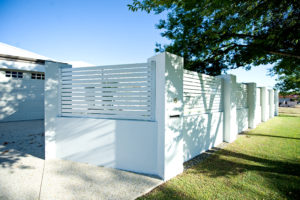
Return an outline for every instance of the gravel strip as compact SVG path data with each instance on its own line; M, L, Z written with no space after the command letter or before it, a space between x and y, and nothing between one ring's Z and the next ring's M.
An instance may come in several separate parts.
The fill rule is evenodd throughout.
M217 151L221 150L222 149L228 145L228 143L224 142L222 143L216 147L214 147L211 149L204 152L188 161L187 161L183 164L184 166L184 171L198 164L213 154Z

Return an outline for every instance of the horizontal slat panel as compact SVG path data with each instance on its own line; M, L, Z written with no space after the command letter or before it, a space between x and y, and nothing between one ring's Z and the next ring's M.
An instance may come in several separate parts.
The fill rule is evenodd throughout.
M222 83L220 82L213 81L215 82L210 81L194 80L185 80L184 78L184 86L202 86L200 87L207 86L211 86L209 87L215 86L213 87L221 86Z
M211 109L209 110L199 110L195 111L194 109L194 111L190 110L186 111L185 109L184 116L191 115L197 115L206 113L219 112L223 112L223 110L215 109Z
M117 85L111 84L104 85L106 84L104 84L99 87L100 86L94 87L96 86L86 86L76 87L72 88L72 85L68 86L69 85L64 85L62 88L62 90L63 92L68 91L84 91L82 92L89 91L96 91L100 88L130 88L130 86L134 86L134 82L132 85L127 84L121 85L123 84L115 84ZM139 83L141 84L136 84L138 85L134 88L145 87L143 88L152 86L151 85L147 83Z
M93 109L112 109L116 110L120 109L125 110L139 110L150 111L150 106L126 106L128 105L124 106L115 106L117 105L111 106L98 106L82 105L63 105L62 108L64 109L68 108L75 109L88 109L86 108Z
M205 104L207 105L213 103L220 103L218 102L222 103L221 98L217 98L219 99L198 99L192 100L188 99L184 100L184 104L188 104L186 105L190 104L196 106L199 104Z
M101 92L93 92L77 93L63 93L60 95L65 96L85 96L89 95L102 96L150 96L151 94L151 92L137 91L139 92L122 92L116 91L108 92L102 91L104 92L99 91Z
M184 81L184 86L185 88L190 87L210 87L217 88L221 88L221 83L215 83L199 82L192 82Z
M183 83L184 83L183 88L184 94L183 92L184 100L184 116L193 115L198 115L206 113L218 112L222 112L223 108L222 95L222 83L220 78L219 78L185 70L184 72Z
M73 105L77 104L86 105L100 106L103 105L137 105L135 106L145 105L150 106L151 104L151 102L114 102L100 101L94 100L96 101L72 101L62 100L62 104L66 104Z
M208 92L202 91L204 92L198 91L200 92L184 92L184 94L182 95L187 96L201 96L203 94L204 95L205 94L220 95L222 94L219 92Z
M150 112L142 111L125 111L109 110L84 110L76 109L78 110L72 109L62 109L62 113L78 113L95 114L112 114L119 115L117 114L126 115L150 115Z
M93 94L99 91L113 91L111 92L120 91L118 92L127 91L142 91L147 92L145 91L149 91L152 89L149 87L131 87L129 88L97 88L97 90L92 91L87 89L86 91L82 91L83 94L87 92L91 94ZM68 92L64 90L63 90L62 92ZM72 91L67 91L70 92L74 92Z
M110 75L112 74L106 75L97 75L81 76L77 76L63 77L62 80L63 82L71 80L82 80L86 79L90 80L102 80L108 78L124 78L124 77L128 78L132 78L137 77L137 78L142 77L149 77L149 73L136 73L132 74L127 73L129 74L122 74Z
M214 88L210 89L208 88L200 89L196 89L184 88L184 92L187 93L201 93L205 92L203 93L210 92L210 93L213 92L220 93L221 91L221 89L212 89Z
M108 115L94 114L90 114L70 113L62 113L62 116L65 117L88 117L92 118L115 119L132 119L137 120L135 119L142 120L149 120L149 116L133 115L120 115L122 114L116 115Z
M84 88L90 90L90 89L108 87L117 87L117 85L125 84L124 85L124 86L128 85L129 86L133 86L135 84L138 86L142 86L147 85L148 87L150 83L148 82L141 82L137 83L112 83L108 84L106 83L90 84L78 84L74 85L76 84L70 85L72 84L66 85L62 85L62 87L63 89L68 88Z
M184 75L183 80L184 78L184 81L194 82L194 81L209 82L216 83L221 82L221 79L217 79L211 78L212 79L200 77L193 77L188 75Z
M113 65L101 66L85 67L71 68L66 68L62 69L62 72L79 71L86 71L90 70L92 71L104 69L116 69L116 70L128 68L147 68L148 66L148 64L146 63L138 63L136 64L117 65Z
M134 82L147 81L151 80L150 77L134 78L120 78L116 77L114 78L106 78L100 79L86 80L82 80L62 81L62 85L70 84L83 83L93 83L110 82Z
M217 77L212 76L197 72L188 70L184 70L184 74L192 75L197 76L201 75L201 76L209 78L213 77L214 78L219 78Z
M190 84L199 85L203 84L201 85L220 85L221 83L221 81L212 81L202 80L194 79L184 78L184 82L186 85Z
M198 79L205 80L211 80L209 81L221 80L221 78L213 77L215 76L200 75L188 74L184 73L184 78Z
M125 101L149 101L152 99L149 97L106 97L102 96L96 97L89 97L83 96L85 97L62 97L62 100L85 100L91 98L93 98L97 100L103 100L118 101L118 100Z
M186 93L188 94L184 94L184 97L197 97L202 96L198 94ZM210 94L212 95L219 96L223 96L220 94ZM205 94L204 92L203 96ZM206 94L207 94L207 93L206 92Z
M153 76L152 69L146 62L141 64L120 65L110 66L104 66L77 68L71 68L63 69L62 72L61 90L62 116L74 116L93 117L117 119L136 119L149 120L151 119L152 99L153 86L152 77Z
M133 69L127 69L109 70L104 70L88 71L78 71L80 72L72 71L62 72L62 77L74 76L78 77L76 76L93 75L111 74L134 73L150 73L151 71L147 68L135 68Z

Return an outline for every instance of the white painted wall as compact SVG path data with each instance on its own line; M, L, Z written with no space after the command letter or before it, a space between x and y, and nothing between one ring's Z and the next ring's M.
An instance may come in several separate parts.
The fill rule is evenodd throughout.
M238 133L244 132L243 131L248 129L248 108L239 108L241 109L237 109L236 114L237 112L237 116L236 121L238 129Z
M44 80L31 79L31 72L27 71L17 70L23 73L23 78L14 78L5 76L5 71L0 62L0 122L1 122L27 120L44 119Z
M91 118L77 118L57 117L55 123L56 157L72 161L89 163L94 165L110 167L137 172L157 175L157 123L144 121L124 120L95 119Z
M182 130L183 138L183 153L184 161L187 161L207 150L218 145L223 142L223 112L213 112L213 113L197 115L187 116L183 116L183 132Z

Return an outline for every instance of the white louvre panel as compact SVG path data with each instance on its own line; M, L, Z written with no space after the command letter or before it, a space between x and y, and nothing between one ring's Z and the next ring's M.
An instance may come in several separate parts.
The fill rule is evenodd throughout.
M238 83L237 82L236 87L237 87L236 90L237 109L246 108L248 107L247 100L247 86L246 84Z
M184 70L184 75L183 79L184 85L183 84L184 106L184 115L196 115L202 113L221 112L223 111L223 107L221 89L221 79L216 77L206 75L191 71Z
M141 64L122 65L72 68L62 69L61 76L61 115L71 117L90 117L97 118L120 119L149 120L153 120L155 87L155 66L147 63L143 63Z

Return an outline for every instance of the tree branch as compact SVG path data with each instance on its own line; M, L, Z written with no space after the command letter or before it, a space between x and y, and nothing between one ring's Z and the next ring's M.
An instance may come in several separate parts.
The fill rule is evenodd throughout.
M267 51L268 53L276 55L281 55L282 56L295 58L300 59L300 56L288 53L277 51Z

